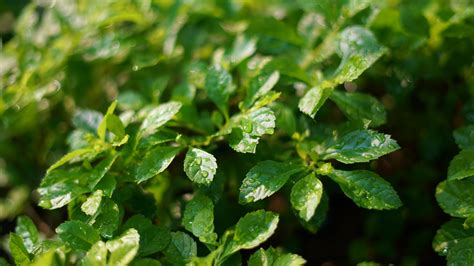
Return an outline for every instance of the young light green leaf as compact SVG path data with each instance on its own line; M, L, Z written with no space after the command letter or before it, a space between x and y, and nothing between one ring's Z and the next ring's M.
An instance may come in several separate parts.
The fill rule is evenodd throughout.
M140 236L136 230L132 228L126 231L117 238L107 241L106 244L107 249L109 250L111 254L109 260L109 265L125 266L129 264L133 260L137 253L139 248L139 244Z
M116 100L111 103L111 104L108 108L108 109L104 117L100 123L97 129L97 134L101 140L105 140L107 125L109 117L109 116L113 114L117 105L117 100Z
M29 264L27 265L34 266L54 265L63 265L65 264L64 259L61 259L57 251L55 250L50 250L46 252L36 255L33 261Z
M273 212L261 210L258 210L247 214L238 221L236 225L231 248L232 253L238 250L243 249L251 249L256 247L267 240L274 232L276 230L279 219L279 216Z
M283 254L277 257L273 264L273 266L301 266L306 264L306 260L301 257L301 256L294 254L288 253L290 254Z
M211 199L206 196L202 195L196 195L192 200L187 203L183 216L182 222L184 227L190 232L197 237L198 237L201 242L211 244L215 244L218 236L214 232L214 205Z
M214 66L209 69L206 77L205 84L205 89L207 92L208 96L216 105L219 109L224 115L228 115L227 105L229 98L234 91L235 87L232 83L232 77L225 69Z
M122 139L125 135L125 127L120 119L120 118L113 114L108 114L110 115L107 115L106 125L107 129L115 135L117 139Z
M272 247L268 248L270 249L265 250L261 248L249 257L248 266L298 266L303 265L307 262L300 256L295 254L287 253L283 253L277 250Z
M458 180L466 178L474 175L474 150L462 150L459 154L454 157L450 163L448 170L448 180Z
M84 148L82 149L75 150L73 151L68 153L62 157L62 158L52 165L47 169L47 173L48 173L57 168L61 166L74 159L84 155L89 154L95 153L95 151L93 149L89 148Z
M112 200L104 197L101 201L98 210L92 218L90 222L93 226L95 228L99 231L100 235L106 238L112 238L113 234L117 229L120 221L120 213L118 205Z
M37 229L35 225L32 220L28 217L22 215L17 218L17 224L15 228L15 230L16 234L20 236L23 240L24 244L26 248L29 253L33 253L33 251L35 247L39 242L39 234Z
M147 256L163 250L167 247L171 240L171 235L170 230L166 228L161 226L154 225L150 220L141 215L135 215L129 218L123 227L123 229L133 228L137 230L140 235L140 247L138 252L140 256Z
M165 170L171 163L176 155L177 155L181 148L177 147L166 146L164 147L157 147L147 152L143 159L134 167L133 171L136 183L140 183L149 179Z
M102 198L103 194L102 190L97 190L93 192L81 206L81 210L86 214L90 216L91 216L96 213L100 205Z
M395 140L391 139L389 135L370 130L355 130L343 136L338 140L336 140L334 144L330 145L322 156L323 160L334 159L347 164L364 162L368 162L399 149L399 147Z
M106 266L107 258L107 253L108 253L106 245L103 241L97 241L86 254L82 261L82 265L85 266Z
M338 183L345 195L352 199L356 204L358 206L363 208L380 210L389 209L395 209L401 206L402 204L396 192L390 184L375 173L370 171L362 170L350 171L334 170L329 176L337 183Z
M94 228L87 224L80 221L74 220L72 221L67 221L63 223L56 228L56 232L61 240L69 246L74 249L85 251L89 250L93 244L100 240L100 236L98 232Z
M16 265L25 266L26 266L30 265L30 261L29 254L23 242L23 239L18 234L14 233L10 233L9 242L10 253L12 256Z
M164 251L167 260L171 262L174 265L184 265L193 257L197 257L197 246L195 241L190 236L185 233L181 232L172 232L171 235L171 241L167 248Z
M187 153L184 162L184 170L186 174L190 179L190 180L199 184L209 185L212 181L216 172L217 166L216 160L213 155L202 150L197 148L190 148Z
M469 229L464 228L462 219L457 219L455 218L442 225L440 229L437 231L435 236L433 240L433 248L439 255L446 256L449 252L460 240L474 236L474 228L467 228Z
M170 120L178 113L181 108L182 104L178 102L171 101L166 103L161 104L157 107L153 108L148 114L142 123L140 130L141 136L147 136L152 134L156 132L158 128L159 128L165 124Z
M307 222L313 217L318 206L320 202L323 192L323 187L321 181L313 174L309 174L298 181L293 187L291 191L290 197L290 201L293 208L297 211L300 218Z
M353 80L357 78L386 52L387 49L379 44L373 34L368 30L360 26L351 26L342 31L339 37L339 42L336 50L342 59L340 64L330 80L328 86L333 87L336 85Z
M386 122L386 113L384 108L382 104L375 98L367 94L359 93L350 93L342 92L335 90L330 97L331 100L334 101L344 114L351 120L359 123L365 126L369 126L376 127L381 125Z
M468 217L474 215L474 183L468 180L455 180L451 181L444 181L439 184L436 189L436 198L439 204L443 211L455 217Z
M280 189L288 180L291 176L303 170L300 165L267 160L260 162L249 171L244 179L240 188L239 203L244 204L257 201L269 197Z
M313 118L314 118L316 114L326 101L333 92L333 88L313 87L300 99L298 106L299 110Z
M469 238L461 239L450 249L447 255L447 265L451 266L464 265L474 265L474 236Z
M461 149L465 149L474 148L474 125L470 125L468 126L462 127L455 130L453 133L454 138L456 143L459 147Z
M244 101L244 105L248 108L259 98L268 93L277 83L280 77L279 71L275 71L267 73L263 73L256 76L251 79L249 83L249 87L247 91L246 97Z

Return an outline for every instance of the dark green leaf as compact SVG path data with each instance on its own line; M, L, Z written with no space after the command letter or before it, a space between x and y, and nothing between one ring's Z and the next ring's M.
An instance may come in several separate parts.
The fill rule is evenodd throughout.
M389 209L395 209L401 206L402 204L397 194L390 184L379 176L376 173L364 170L348 171L334 170L329 176L336 182L338 183L345 195L352 199L358 206L363 208L380 210Z
M298 107L300 111L310 116L310 117L314 118L316 114L326 101L333 92L333 88L314 87L309 90L304 96L304 97L300 99Z
M184 227L190 232L194 235L199 238L200 241L204 243L215 244L218 236L214 232L214 205L212 201L207 196L201 195L196 195L192 200L187 203L183 216L182 222Z
M108 262L110 266L111 265L123 266L128 265L133 260L137 253L139 248L139 244L140 236L137 231L138 230L133 229L129 229L117 238L110 240L106 242L106 246L110 253L110 257Z
M453 133L454 138L456 143L459 147L461 149L465 149L474 148L474 125L470 125L468 126L462 127L455 130Z
M281 188L288 180L291 176L303 170L300 165L271 161L260 162L249 171L244 179L240 188L239 201L242 204L253 202L263 199L270 196Z
M159 128L165 124L175 116L179 111L182 105L181 103L177 102L168 102L159 105L159 106L154 108L150 110L143 122L140 128L140 133L141 131L142 136L147 136L152 134L156 132Z
M474 228L466 229L463 226L463 221L460 219L452 219L452 220L442 225L440 229L437 231L433 241L433 249L441 255L446 256L448 253L460 240L471 237L472 239L474 236Z
M29 217L25 216L19 216L17 220L17 224L15 228L15 230L16 234L20 236L23 240L24 244L26 248L29 253L32 253L36 245L38 244L39 240L39 234L37 229L35 225Z
M458 180L466 178L474 175L474 150L462 150L459 154L454 157L450 163L448 170L448 180Z
M449 251L447 257L447 261L448 261L447 265L452 266L466 266L474 264L474 237L470 237L472 238L467 238L459 240Z
M139 254L142 256L147 256L163 250L167 247L171 239L171 235L169 229L161 226L153 225L150 220L141 215L136 215L129 218L123 227L124 229L133 228L137 230L140 235L140 243Z
M190 258L197 256L197 246L194 240L190 236L185 233L181 232L172 232L171 235L171 241L170 243L164 252L166 259L174 265L184 265L188 262Z
M216 105L223 114L228 115L227 105L229 98L235 89L234 85L232 83L232 77L225 69L218 67L214 66L209 69L206 77L205 86L208 96Z
M56 228L56 232L61 240L69 246L74 249L86 251L90 249L93 244L100 240L100 236L98 232L94 228L87 224L83 222L79 221L66 221L60 225Z
M83 259L82 264L84 266L106 266L107 258L107 252L108 254L107 248L105 243L101 241L98 241L98 242L94 244Z
M240 249L251 249L256 247L267 240L274 232L276 230L279 219L278 215L272 212L262 210L258 210L247 214L238 221L236 225L231 248L232 253Z
M461 180L459 181L444 181L439 184L436 189L436 198L440 206L444 211L452 216L457 217L468 217L474 215L474 183L468 180Z
M323 187L321 182L313 173L304 177L297 182L293 187L291 191L290 199L292 207L296 210L300 218L305 221L309 221L313 217L320 202L323 192Z
M180 148L178 147L164 146L166 147L157 147L147 152L147 153L133 169L134 176L137 183L140 183L149 179L160 173L166 169L171 163L180 150Z

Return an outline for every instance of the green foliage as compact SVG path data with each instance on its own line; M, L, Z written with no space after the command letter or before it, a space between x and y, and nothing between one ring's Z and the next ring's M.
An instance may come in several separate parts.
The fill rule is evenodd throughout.
M9 192L0 202L0 219L12 218L23 212L32 217L19 216L6 246L13 262L19 265L238 265L247 263L251 265L304 265L306 256L289 253L304 244L270 239L281 230L303 228L312 233L322 230L325 223L337 223L337 219L327 219L331 198L345 195L359 207L374 210L394 210L403 205L393 186L376 172L384 173L376 160L400 149L399 143L384 132L393 126L382 127L391 119L390 108L407 89L397 92L390 80L395 75L408 84L418 75L449 76L433 68L466 52L465 39L472 39L473 6L466 2L433 0L411 5L401 1L309 1L183 0L149 1L124 0L120 1L61 1L33 1L25 7L17 20L13 37L0 47L0 188ZM454 138L461 151L450 163L446 180L437 185L436 198L444 211L455 218L440 228L432 246L453 265L473 262L474 191L474 126L467 125L454 131ZM52 229L39 220L32 204L59 213ZM473 63L463 61L455 69L474 84L466 67ZM437 56L435 62L425 62L416 55L431 52ZM457 48L444 49L445 39L461 39ZM258 248L266 242L283 244L283 248ZM378 84L391 93L373 90L371 82ZM19 138L29 144L16 146Z

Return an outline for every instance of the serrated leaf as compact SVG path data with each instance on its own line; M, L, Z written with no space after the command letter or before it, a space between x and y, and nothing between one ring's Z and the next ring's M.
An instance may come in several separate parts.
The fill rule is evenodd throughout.
M244 132L241 128L233 128L231 133L229 137L229 144L231 148L238 152L245 153L255 153L256 149L256 147L259 141L259 137L253 136L248 133Z
M449 165L448 172L448 180L458 180L466 178L474 175L474 150L463 150L453 158Z
M333 89L332 88L312 87L300 100L298 106L299 110L313 118L314 118L319 109L321 108L332 93Z
M87 224L83 222L75 220L76 221L67 221L63 223L56 228L56 232L61 240L69 246L74 249L85 251L89 250L93 244L100 240L99 234L94 228Z
M82 265L85 266L106 266L107 260L107 253L108 253L106 245L103 241L97 241L86 254L82 261Z
M141 160L134 168L133 171L136 183L140 183L149 179L165 170L171 163L176 155L177 155L181 148L177 147L166 146L164 147L157 147L147 152L145 156Z
M444 181L439 184L436 189L436 198L439 204L443 211L455 217L468 217L474 215L474 183L468 180L456 180L452 181Z
M373 34L368 30L360 26L350 26L342 31L339 37L338 45L336 50L342 59L340 64L330 79L331 87L346 82L351 81L357 78L386 52L387 49L379 44Z
M110 265L124 266L129 264L134 258L137 254L139 248L139 244L140 236L136 230L132 228L126 231L117 238L107 241L106 244L107 249L111 252L110 257L108 263Z
M459 266L464 265L466 266L474 264L474 237L470 237L472 238L467 238L459 240L449 251L447 257L447 266Z
M225 69L214 66L208 70L205 82L205 89L207 92L209 98L214 102L221 112L226 115L228 114L227 105L229 98L235 89L234 85L232 83L232 77Z
M274 260L273 266L301 266L305 264L307 262L301 256L294 254L283 254L279 256L278 256L275 261Z
M389 209L395 209L401 206L402 204L396 192L390 184L375 173L370 171L362 170L350 171L334 170L329 176L337 183L338 183L345 195L352 199L356 205L363 208L380 210Z
M263 107L252 111L248 115L248 121L243 122L249 125L242 125L242 129L246 132L253 136L261 136L265 134L273 134L275 126L275 122L276 118L273 112L269 107Z
M103 193L101 190L97 190L93 192L81 206L81 210L86 214L90 216L96 213L100 205L102 199Z
M278 215L269 211L259 210L247 214L238 221L236 225L232 243L231 246L231 253L241 249L251 249L256 247L267 240L274 232L276 230L279 219Z
M323 187L321 181L313 174L309 174L296 182L291 191L290 197L290 201L292 206L298 213L299 217L305 221L309 221L313 217L318 206L321 200L323 192Z
M300 256L295 254L287 253L283 253L278 251L271 247L265 251L261 248L249 257L248 266L298 266L303 265L307 262Z
M364 162L368 162L399 149L399 147L395 140L391 139L389 135L370 130L357 130L349 133L334 141L335 143L331 144L322 155L323 160L334 159L347 164Z
M470 125L468 126L462 127L455 130L453 133L454 138L456 143L459 147L461 149L465 149L474 148L474 125Z
M182 104L178 102L171 101L171 102L164 103L150 110L143 122L140 128L140 132L141 136L147 136L152 134L156 132L159 128L165 124L170 120L178 113L181 108Z
M255 166L251 168L242 182L239 195L239 203L244 204L257 201L268 197L279 190L288 180L292 175L301 171L302 167L299 165L268 160L260 162Z
M171 240L171 234L168 228L161 226L154 225L150 220L141 215L135 215L130 218L126 222L123 227L124 229L133 228L137 230L140 235L140 247L138 252L140 256L147 256L163 250L167 247Z
M182 223L185 228L194 235L199 238L200 242L211 244L216 244L217 236L214 232L214 205L211 199L206 196L202 195L195 195L192 200L187 203L184 211Z
M386 113L384 108L382 104L375 98L367 94L359 93L352 93L342 92L335 90L330 97L331 100L334 101L344 114L351 120L361 124L369 126L374 127L380 126L386 122Z
M25 266L26 266L30 265L30 261L29 254L23 242L23 240L18 234L14 233L10 233L9 241L9 245L10 253L12 256L16 265Z
M268 93L277 83L280 77L279 71L275 71L267 73L265 72L258 75L252 78L249 83L249 87L247 91L246 97L244 101L245 106L248 108L259 98Z
M463 225L463 220L455 218L446 223L442 225L440 229L438 229L435 236L433 240L433 248L439 255L446 256L448 253L460 240L471 237L474 237L474 228L465 229Z
M181 232L171 232L171 241L167 248L164 251L167 260L168 260L174 265L184 265L188 262L190 258L197 256L197 246L195 241L190 236L185 233Z
M211 154L207 152L197 148L190 148L187 153L184 162L184 170L186 174L190 180L199 184L209 185L213 179L217 169L217 165L215 157Z
M35 247L39 242L39 233L35 225L32 220L28 217L22 215L17 218L17 224L15 228L15 230L16 234L20 236L23 240L24 244L26 248L29 253L33 253L33 251Z

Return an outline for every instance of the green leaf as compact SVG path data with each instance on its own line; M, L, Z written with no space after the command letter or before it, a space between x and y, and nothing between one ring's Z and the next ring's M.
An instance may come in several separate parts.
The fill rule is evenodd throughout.
M258 210L247 214L238 221L236 225L232 243L231 244L231 253L241 249L251 249L256 247L267 240L274 232L276 230L279 219L279 216L273 212L261 210Z
M103 197L101 201L98 209L93 218L91 218L90 222L93 226L95 228L99 231L100 235L106 238L111 238L118 227L120 222L120 211L118 206L115 202L108 198Z
M359 93L351 93L341 92L336 90L331 94L330 99L335 102L344 114L352 121L358 122L363 125L375 127L382 125L386 122L386 113L383 105L375 98L367 94Z
M90 133L91 133L95 134L100 123L103 119L103 115L99 112L93 110L81 109L77 109L72 118L72 122L74 126L78 129L82 129Z
M211 244L216 244L217 236L214 232L214 205L211 199L206 196L202 195L195 195L192 200L187 203L183 216L182 222L184 227L190 232L197 237L198 237L201 242Z
M268 197L275 193L286 183L291 176L303 170L301 166L294 164L267 160L260 162L255 166L249 170L244 179L240 188L239 203L244 204L257 201Z
M174 265L184 265L193 257L197 257L197 246L195 241L190 236L185 233L181 232L171 232L171 241L170 243L164 252L166 259L170 261Z
M450 163L448 170L448 180L458 180L466 178L474 175L474 150L462 150L459 154L454 157Z
M89 148L85 148L76 150L73 151L68 153L62 157L62 158L52 165L47 169L47 173L48 173L57 168L76 158L84 155L89 154L95 153L95 151L93 149Z
M59 266L65 265L64 260L65 259L61 259L59 255L56 251L57 250L50 250L46 252L36 255L32 263L27 265L34 266L42 266L46 265Z
M112 114L108 114L110 115L107 115L107 122L106 120L107 129L111 132L119 139L123 138L125 135L125 127L120 119L120 118L115 115Z
M15 228L15 230L16 234L20 236L23 240L23 242L26 248L29 253L33 253L33 251L35 247L39 242L39 234L37 229L35 225L29 217L25 216L22 215L17 218L17 224Z
M301 266L306 264L306 260L304 260L301 256L294 254L285 254L281 255L274 261L273 266Z
M140 130L141 136L147 136L152 134L156 132L159 128L165 124L170 120L178 113L181 108L182 104L178 102L171 101L166 103L161 104L157 107L151 109L141 125Z
M474 215L474 183L468 180L462 180L458 181L444 181L439 184L436 189L436 198L439 204L443 211L455 217L468 217Z
M470 125L468 126L462 127L455 130L453 133L454 138L456 143L459 147L461 149L467 149L474 148L474 125Z
M97 129L97 134L101 140L105 140L107 126L108 120L110 115L112 115L117 105L117 100L116 100L111 103L111 104L108 108L108 109L104 117L99 125Z
M154 259L148 258L141 258L143 259L134 260L131 265L134 266L160 266L162 265L160 261Z
M87 185L88 172L79 168L75 168L68 171L57 169L46 174L45 178L42 181L38 191L40 198L39 206L48 209L56 209L64 206L76 198L80 195L87 193L89 189Z
M85 266L106 266L107 258L107 253L108 253L106 245L103 241L97 241L86 254L82 261L82 265Z
M187 153L184 162L184 171L191 181L201 184L208 185L212 182L217 169L217 165L215 157L211 154L207 152L197 148L190 148Z
M303 258L298 255L289 253L283 253L271 247L269 249L265 250L261 248L249 257L248 266L298 266L303 265L307 262Z
M90 216L96 213L100 205L102 199L103 193L101 190L97 190L93 192L81 206L81 210L86 214Z
M342 59L340 64L329 81L329 84L324 86L334 87L336 85L353 80L357 78L386 52L388 50L379 44L373 34L368 30L360 26L352 26L343 30L340 35L338 45L336 50Z
M134 215L125 223L123 227L124 229L133 228L137 230L140 235L140 242L139 255L143 256L147 256L163 250L167 247L171 240L171 234L168 228L161 226L154 225L150 220L141 215Z
M277 83L280 77L279 71L275 71L267 73L263 73L252 78L249 83L249 88L248 86L246 97L244 101L244 105L248 108L259 98L268 93Z
M324 190L319 204L317 208L316 209L315 213L309 221L305 221L298 216L299 220L303 227L313 234L319 231L326 219L329 207L329 198L326 192Z
M89 172L88 182L88 186L91 190L95 188L96 186L110 169L115 161L118 157L120 153L117 153L104 159L94 167L92 171Z
M14 233L10 233L9 242L10 253L12 256L16 265L20 265L21 266L25 265L26 266L30 265L30 261L29 254L26 248L22 238L18 234Z
M293 187L291 191L290 197L290 201L292 206L298 213L299 217L305 221L309 221L313 217L318 206L321 200L322 195L323 191L323 187L321 181L313 174L309 174L298 181Z
M474 265L474 239L472 236L471 238L467 238L460 240L452 247L448 253L447 258L447 265L452 266L464 265L466 266L470 265Z
M208 96L216 105L223 114L227 116L228 114L227 106L229 98L234 91L235 91L235 87L232 83L232 76L224 69L220 67L212 66L208 71L205 82L205 89L207 92Z
M140 183L149 179L164 171L171 163L176 155L177 155L181 148L177 147L166 146L164 147L157 147L147 152L145 156L141 160L134 168L133 171L135 178L136 183Z
M368 162L399 149L399 147L395 140L391 139L389 135L370 130L357 130L349 133L336 140L334 144L330 145L322 155L323 160L334 159L347 164L364 162Z
M240 62L249 57L256 51L256 47L257 39L255 38L250 38L244 35L238 35L235 40L230 54L229 57L230 63L235 66L239 64Z
M256 147L259 141L259 137L250 135L249 133L245 132L240 128L233 128L231 133L229 137L229 144L231 148L238 152L245 153L255 153L256 149Z
M439 255L446 256L449 252L460 240L471 237L474 237L474 228L465 229L463 225L463 221L460 219L453 219L448 222L442 225L440 229L437 231L435 236L433 240L433 248Z
M117 238L107 241L106 244L107 249L111 252L110 257L108 263L110 265L124 266L129 264L133 260L137 253L139 248L139 244L140 236L137 231L138 230L133 229L129 229L126 231Z
M313 87L300 99L298 106L299 110L313 118L314 118L316 114L326 101L333 92L333 88Z
M345 195L352 199L356 204L358 206L363 208L380 210L389 209L395 209L401 206L402 204L397 194L390 184L375 173L370 171L363 170L349 171L334 170L329 176L337 183L338 183Z
M100 236L98 232L94 228L87 224L83 222L75 220L76 221L67 221L63 223L56 228L56 232L61 240L69 246L74 249L86 251L90 249L93 244L100 240Z

